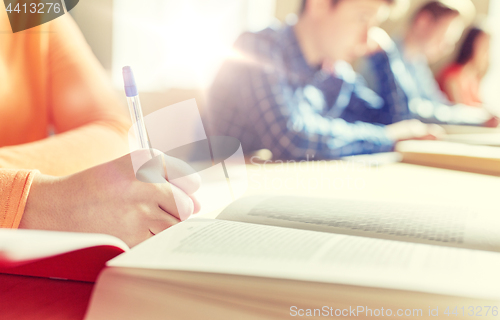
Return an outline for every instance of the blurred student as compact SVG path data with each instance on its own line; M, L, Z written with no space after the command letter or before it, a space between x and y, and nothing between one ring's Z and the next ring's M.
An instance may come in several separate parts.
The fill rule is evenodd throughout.
M478 107L482 107L482 100L480 94L480 88L481 82L488 70L490 61L490 35L482 29L478 27L474 27L469 29L455 61L443 70L438 78L439 85L450 101Z
M383 101L375 94L364 86L361 80L354 72L349 63L364 53L366 49L369 29L377 25L387 17L392 0L305 0L297 24L277 29L269 28L257 33L243 33L234 45L237 58L230 59L223 64L209 92L207 116L212 135L228 135L239 139L246 154L261 149L269 149L277 159L307 159L332 158L357 154L392 151L395 141L419 137L424 138L432 137L436 128L414 121L398 123L391 126L384 126L357 121L357 116L369 109L379 109Z
M69 14L25 31L12 33L3 2L0 6L0 119L0 227L102 233L110 234L120 238L130 245L134 245L178 222L180 215L191 213L196 210L197 202L189 197L198 188L199 182L194 177L192 182L181 186L140 182L135 177L127 145L127 133L130 126L128 118L108 83L102 70Z
M439 60L453 51L464 30L466 16L474 15L476 9L470 0L444 0L428 2L417 10L404 37L395 41L391 39L379 29L372 33L373 39L378 42L381 50L371 55L363 61L360 71L367 81L370 87L384 99L384 107L375 112L365 113L364 121L389 124L408 119L416 118L426 122L445 124L464 124L497 126L498 122L485 110L474 109L464 105L454 105L440 89L429 65Z

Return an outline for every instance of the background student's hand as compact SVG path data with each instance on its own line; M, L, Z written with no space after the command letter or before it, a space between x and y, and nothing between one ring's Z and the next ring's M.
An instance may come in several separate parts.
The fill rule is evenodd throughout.
M445 134L444 128L434 124L427 124L415 119L411 120L406 120L389 125L386 126L387 134L391 139L395 141L414 140L434 140L439 139L439 137Z
M493 117L485 123L484 126L490 128L495 128L500 127L500 119L497 117Z
M133 246L183 220L200 210L200 206L193 194L200 187L201 181L199 176L186 164L180 160L167 166L171 172L177 170L176 176L184 176L176 182L148 183L139 181L135 176L131 157L142 158L150 150L141 150L112 161L66 177L56 177L38 174L33 181L23 217L19 228L68 231L76 232L104 233L118 237L129 245Z

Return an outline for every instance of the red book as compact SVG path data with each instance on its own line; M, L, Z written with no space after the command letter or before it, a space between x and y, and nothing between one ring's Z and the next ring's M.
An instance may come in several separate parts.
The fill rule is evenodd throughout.
M0 229L0 273L73 280L91 282L95 282L99 273L105 266L106 262L129 249L125 243L116 237L100 234L58 232L54 231L25 230Z

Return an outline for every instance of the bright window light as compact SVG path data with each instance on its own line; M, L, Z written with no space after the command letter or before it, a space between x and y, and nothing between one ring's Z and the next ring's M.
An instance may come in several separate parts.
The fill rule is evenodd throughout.
M500 115L500 92L499 88L500 80L500 1L495 0L490 2L490 20L489 18L490 30L492 33L491 54L490 52L491 62L490 69L486 77L482 86L482 90L485 102L491 108L496 110Z
M140 91L160 91L170 88L206 88L211 82L220 64L231 52L232 45L240 33L247 30L254 31L265 28L274 20L275 0L142 0L115 0L114 5L113 34L113 82L118 87L122 87L121 68L129 64L133 69Z

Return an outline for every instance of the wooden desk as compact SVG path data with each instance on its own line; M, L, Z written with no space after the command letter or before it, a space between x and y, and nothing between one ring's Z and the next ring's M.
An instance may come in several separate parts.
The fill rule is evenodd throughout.
M396 200L473 206L481 213L490 214L500 219L500 202L497 197L500 186L500 177L461 172L396 163L384 165L385 159L375 156L370 157L356 157L343 161L262 164L247 166L249 186L248 195L262 193L313 196L359 200ZM85 283L4 275L0 275L0 319L38 319L82 319L90 296L93 284Z
M417 202L465 205L471 206L496 213L500 215L500 202L497 197L500 189L500 177L399 163L384 164L385 159L377 156L351 157L348 161L313 162L292 164L251 165L247 166L249 186L248 194L266 193L299 195L336 198L358 200L362 199L371 200Z

